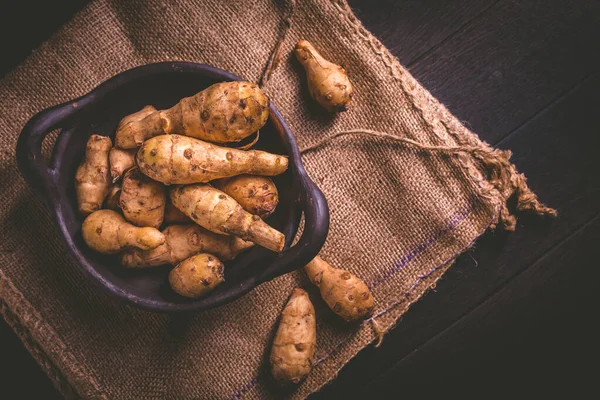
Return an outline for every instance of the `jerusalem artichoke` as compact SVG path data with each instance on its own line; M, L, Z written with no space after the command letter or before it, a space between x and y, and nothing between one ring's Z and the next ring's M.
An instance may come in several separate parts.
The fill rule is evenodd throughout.
M110 184L109 171L109 154L112 144L110 138L97 135L91 135L86 145L85 158L77 170L75 178L76 182L76 194L79 212L83 215L86 216L100 209L108 193Z
M117 128L115 140L117 147L126 149L140 146L142 142L154 136L165 134L179 134L217 143L238 142L261 128L267 121L269 114L269 99L256 84L249 82L235 81L215 84L191 97L182 99L174 106L167 110L156 111L147 107L137 113L124 118Z
M230 196L235 200L247 211L264 219L273 213L278 203L278 192L276 186L270 178L261 176L243 175L224 179L213 182L214 186Z
M163 222L167 225L180 224L190 224L194 222L189 218L182 212L173 205L168 196L166 200L164 218Z
M109 152L110 171L113 183L117 182L122 177L123 173L135 165L135 156L136 152L133 150L125 150L114 147Z
M334 312L347 321L350 321L367 318L372 312L374 307L374 300L367 285L355 275L347 271L334 268L317 255L310 263L305 266L305 270L311 282L317 286L320 290L321 295L326 303Z
M117 212L110 210L100 210L92 213L85 220L82 226L82 231L83 239L90 248L101 253L109 254L113 254L129 247L134 247L145 250L149 250L157 247L164 243L165 239L163 234L155 228L146 227L140 228L130 224Z
M199 225L213 232L221 234L232 234L276 252L282 252L286 236L268 225L258 217L247 212L232 198L219 190L207 184L196 184L171 188L170 195L172 204Z
M142 142L148 138L148 129L140 130L139 128L140 124L147 125L151 122L144 119L147 117L152 115L157 116L157 109L150 105L147 105L139 111L126 116L118 124L115 137L115 147L123 149L134 149L139 146ZM153 123L157 123L154 120Z
M273 342L270 357L271 370L274 378L282 383L298 383L307 376L311 369L316 345L316 327L315 310L305 290L295 288L287 304L282 313L280 323Z
M175 225L169 226L162 231L166 241L154 249L145 251L138 249L132 249L124 252L121 258L121 265L128 268L140 268L151 267L168 264L174 265L200 252L213 254L225 261L232 260L240 253L255 245L234 236L216 234L192 223L188 225Z
M224 266L218 258L210 254L200 253L185 260L170 271L169 280L172 289L177 293L185 297L192 298L199 298L204 296L211 292L217 286L224 281Z
M122 186L119 203L124 215L125 219L137 226L148 226L158 228L163 222L167 191L165 186L158 182L152 180L140 172L138 168L132 168L126 172L123 178Z
M353 87L344 69L340 66L330 62L323 58L312 45L308 41L302 40L295 45L295 55L306 71L309 91L314 100L329 111L346 111L353 96Z
M245 151L217 146L197 139L178 135L161 135L144 141L137 154L137 163L141 171L149 177L166 185L179 184L204 183L216 179L242 174L251 174L271 176L281 174L287 169L288 163L287 157L256 150Z
M119 205L119 201L121 192L121 184L114 184L109 188L109 192L105 200L104 204L104 208L112 210L117 212L121 212L121 209Z

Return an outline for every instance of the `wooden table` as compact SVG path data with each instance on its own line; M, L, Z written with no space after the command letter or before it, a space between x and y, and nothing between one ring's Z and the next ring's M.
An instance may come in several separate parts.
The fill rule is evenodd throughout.
M572 397L592 384L593 352L592 321L596 319L592 304L600 253L600 183L597 159L600 107L600 2L593 1L389 0L350 0L359 18L439 100L489 144L514 151L513 160L543 201L559 210L560 216L554 220L523 216L515 233L487 233L468 254L464 254L432 291L410 309L378 348L368 347L342 370L337 379L312 399L400 397L415 393L428 397L435 393L513 393L558 394L560 390ZM7 21L0 28L3 52L0 75L10 70L85 3L81 0L72 2L20 2L4 16ZM20 398L58 398L51 384L4 322L0 324L0 381L3 394L18 394ZM22 33L20 44L12 39Z

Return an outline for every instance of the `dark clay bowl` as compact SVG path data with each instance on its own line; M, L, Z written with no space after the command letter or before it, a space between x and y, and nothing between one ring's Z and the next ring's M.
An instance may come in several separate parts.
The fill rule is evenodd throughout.
M329 224L329 213L326 201L322 193L305 172L294 137L278 112L271 102L269 120L260 133L260 138L255 148L289 156L289 170L274 179L280 194L280 202L274 214L267 219L268 223L286 235L286 247L282 253L278 254L256 246L225 266L225 282L205 298L194 300L179 296L171 290L167 279L170 268L166 266L141 270L127 270L120 267L116 256L104 256L89 250L83 241L81 233L82 218L77 211L74 184L75 171L82 159L88 137L93 133L113 137L118 122L125 116L149 104L161 109L170 107L184 97L192 95L217 82L237 80L241 78L211 66L182 62L167 62L147 65L129 70L110 79L89 93L75 100L44 110L33 117L25 126L18 139L16 155L19 169L28 183L43 195L72 258L94 282L120 298L145 309L157 311L207 310L237 299L260 284L301 267L317 255L326 238ZM41 152L42 141L47 134L58 128L60 132L55 144L49 166L44 162ZM304 231L296 245L290 246L298 228L302 211L305 217Z

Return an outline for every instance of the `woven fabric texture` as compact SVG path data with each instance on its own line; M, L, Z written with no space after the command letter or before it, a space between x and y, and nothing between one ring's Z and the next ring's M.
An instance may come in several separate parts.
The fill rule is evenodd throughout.
M403 313L437 281L457 257L501 217L511 223L504 201L525 182L508 162L506 154L491 150L436 101L362 25L343 0L309 0L297 2L292 25L283 44L283 58L264 88L293 130L301 148L312 146L340 131L373 130L412 140L420 147L367 133L343 134L303 154L306 169L325 194L331 210L331 229L322 257L361 276L371 286L377 305L373 319L357 325L345 325L326 306L300 270L266 283L232 304L204 313L171 316L141 311L107 297L88 282L77 265L70 261L40 198L31 191L17 171L14 151L17 137L25 122L39 110L81 95L118 72L154 61L181 60L211 64L258 82L280 33L288 3L268 0L242 1L203 0L113 1L101 0L91 3L21 65L0 82L0 141L2 250L0 254L0 302L3 315L17 331L30 351L65 395L110 399L277 398L284 396L302 398L326 384L358 352L378 337L377 328L386 333ZM270 380L267 359L278 316L294 286L307 288L317 309L317 352L313 372L299 387L283 392ZM346 67L357 91L350 111L335 116L325 112L309 99L303 71L290 52L299 39L309 39L326 57Z

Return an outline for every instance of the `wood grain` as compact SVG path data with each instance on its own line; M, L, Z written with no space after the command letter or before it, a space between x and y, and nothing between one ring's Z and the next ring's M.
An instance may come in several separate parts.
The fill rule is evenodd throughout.
M537 388L536 395L550 394L562 384L576 381L577 385L570 385L569 396L578 397L587 393L593 382L592 372L586 365L594 365L595 359L589 345L595 341L593 325L594 302L596 279L586 279L600 256L597 240L600 235L600 217L597 216L555 247L471 313L452 324L449 328L403 359L373 383L355 395L384 396L405 395L423 384L431 376L439 376L438 383L457 381L467 382L476 388L503 386L509 381L511 387Z
M391 374L381 379L379 374L418 349L453 323L477 308L486 299L554 246L567 238L572 232L585 224L600 211L600 181L597 177L600 170L595 160L596 148L593 144L597 129L594 122L600 102L596 94L600 89L600 73L582 82L564 98L545 110L500 143L500 147L512 149L516 154L514 160L521 171L528 175L530 184L548 204L559 209L559 217L555 220L545 220L530 216L521 218L517 231L511 234L493 233L483 236L471 253L460 257L437 285L435 292L429 293L408 312L388 335L380 348L368 347L341 371L337 379L313 398L328 398L334 396L351 396L367 383L387 385L389 380L400 381L401 375Z
M409 66L445 41L449 40L454 35L478 17L498 0L451 0L442 2L434 0L414 1L382 0L350 0L349 3L357 16L367 28L398 58L403 65Z
M517 128L545 106L560 97L584 78L600 68L600 52L591 50L600 46L600 2L588 1L553 0L549 1L501 1L495 4L457 34L410 67L410 72L460 119L465 121L484 140L494 143Z
M10 399L31 399L42 398L45 400L57 400L61 398L49 379L38 365L32 356L28 353L19 339L9 326L0 318L0 351L2 355L0 358L0 370L1 398Z

